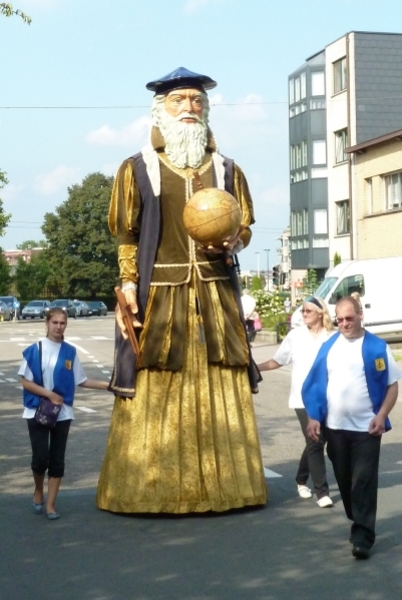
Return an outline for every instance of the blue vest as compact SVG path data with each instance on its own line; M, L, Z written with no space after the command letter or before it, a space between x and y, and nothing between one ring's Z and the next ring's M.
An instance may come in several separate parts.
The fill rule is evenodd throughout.
M61 396L66 404L72 406L74 398L75 384L73 365L76 354L76 349L71 345L63 341L61 345L56 364L54 368L53 375L54 386L52 391ZM33 375L33 382L43 386L38 342L23 350L23 355ZM39 397L25 389L23 391L23 402L25 407L30 408L36 408L39 404Z
M362 357L369 396L373 404L373 411L376 415L382 406L388 387L388 360L385 341L366 331L365 332L362 347ZM321 346L314 363L302 387L302 398L309 417L320 422L324 421L327 415L327 392L328 378L327 361L328 353L339 336L339 332L330 338ZM392 429L388 417L385 422L385 431Z

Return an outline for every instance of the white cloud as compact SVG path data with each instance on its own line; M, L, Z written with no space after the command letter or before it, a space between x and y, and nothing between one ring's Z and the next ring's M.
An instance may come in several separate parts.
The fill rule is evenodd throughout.
M89 132L85 138L87 143L98 146L142 146L146 142L150 126L150 116L144 116L119 129L114 129L108 125L104 125L96 130Z
M225 111L233 119L237 121L261 121L267 119L267 114L263 107L263 99L261 95L250 93L245 96L238 99L230 103L226 102L220 93L210 97L210 105L215 107L213 111Z
M80 169L78 168L71 168L61 165L49 173L38 175L35 179L35 186L36 190L45 195L50 195L71 184L76 182L79 175Z
M115 176L119 167L121 163L117 162L111 162L103 165L100 170L104 175L109 176Z
M215 0L187 0L187 1L184 6L184 12L189 13L193 13L197 11L200 8L214 1Z
M1 197L5 204L17 199L20 194L26 187L26 185L24 184L17 185L13 184L9 184L2 190L1 191Z

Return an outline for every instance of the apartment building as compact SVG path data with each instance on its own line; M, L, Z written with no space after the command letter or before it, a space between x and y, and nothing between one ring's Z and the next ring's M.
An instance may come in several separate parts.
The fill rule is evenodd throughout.
M357 249L358 259L368 259L372 258L402 256L402 129L347 148L346 153L353 156L353 178L355 185L355 206Z
M332 264L336 252L343 260L359 258L359 244L358 213L356 193L356 152L347 152L348 147L353 147L402 129L402 33L350 32L327 46L309 59L289 77L290 204L291 214L291 256L293 281L301 280L307 269L315 268L319 279Z

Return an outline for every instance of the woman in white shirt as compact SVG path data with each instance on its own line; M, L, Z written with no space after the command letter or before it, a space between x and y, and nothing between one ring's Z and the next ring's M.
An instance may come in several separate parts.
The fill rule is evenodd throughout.
M324 450L325 443L322 437L316 442L307 437L306 432L308 417L302 400L301 391L303 383L309 372L321 345L333 334L334 327L324 300L309 295L303 302L302 312L304 324L290 331L272 359L258 365L259 371L267 371L276 369L287 364L293 364L289 402L289 407L295 409L305 438L306 444L301 457L297 473L296 480L299 496L303 498L312 498L312 491L307 485L308 478L311 474L318 505L322 508L332 507L333 503L329 496L329 491L326 473Z
M46 470L48 474L48 491L46 505L47 519L56 521L60 516L55 507L57 495L64 472L64 458L70 424L74 417L73 410L74 390L77 385L81 387L107 390L108 382L93 380L86 377L74 347L64 341L64 334L67 324L67 316L61 308L51 308L46 316L47 337L25 349L23 353L24 359L19 370L22 379L24 407L23 418L27 419L28 428L32 450L32 460L31 465L35 486L32 502L32 507L37 514L42 513L45 504L44 495L44 481ZM56 426L52 429L37 422L34 417L41 397L46 397L54 404L61 405Z

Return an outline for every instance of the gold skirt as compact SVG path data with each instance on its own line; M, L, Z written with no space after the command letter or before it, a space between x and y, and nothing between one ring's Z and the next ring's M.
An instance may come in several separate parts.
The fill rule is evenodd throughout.
M246 506L266 504L267 494L251 392L246 368L208 364L205 344L200 339L193 290L190 290L187 336L183 368L176 372L145 368L137 373L136 396L132 400L116 397L113 410L105 457L101 471L97 493L97 508L120 513L181 513L214 511L219 512Z

